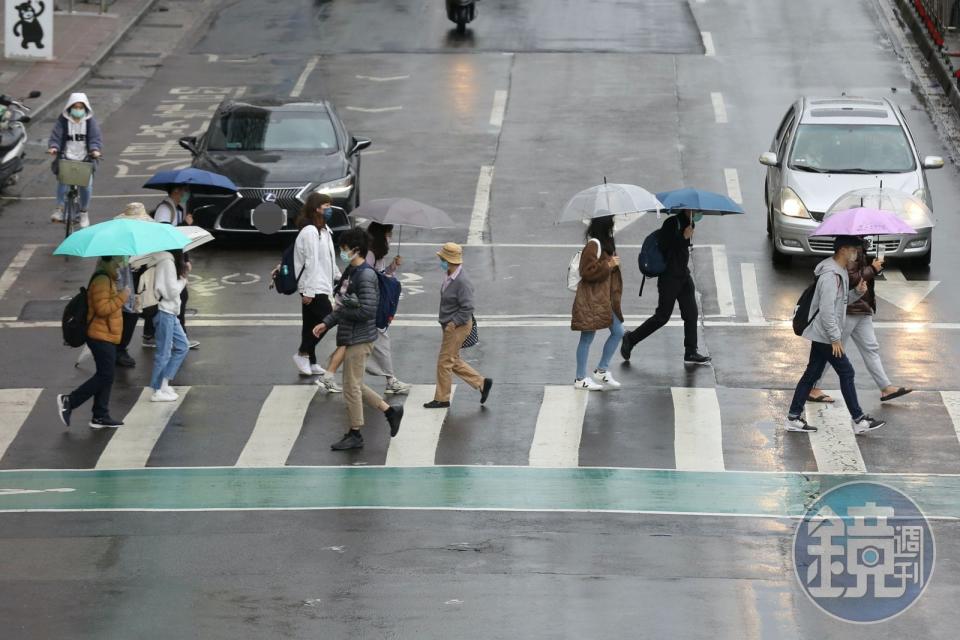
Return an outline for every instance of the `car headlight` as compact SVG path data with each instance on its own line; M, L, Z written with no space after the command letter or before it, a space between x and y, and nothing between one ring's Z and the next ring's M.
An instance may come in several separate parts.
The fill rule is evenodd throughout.
M808 211L802 201L793 190L788 187L784 187L781 192L780 205L779 211L786 216L798 218L810 218Z
M930 201L928 199L928 191L924 188L920 188L914 191L912 195L926 204L929 209L930 205Z
M314 192L326 194L334 197L349 194L353 188L354 178L352 174L348 174L346 177L336 180L323 183L314 188Z

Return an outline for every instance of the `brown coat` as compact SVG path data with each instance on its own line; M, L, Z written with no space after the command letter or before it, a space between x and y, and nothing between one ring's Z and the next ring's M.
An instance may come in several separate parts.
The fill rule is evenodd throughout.
M128 295L127 291L117 292L115 281L108 275L104 273L98 273L93 278L88 289L88 321L87 336L92 339L117 344L121 343L121 337L123 324L122 315L122 309Z
M571 329L575 331L595 331L611 327L614 313L623 322L621 303L623 287L622 275L619 267L609 267L608 260L613 256L603 251L598 259L597 242L590 240L582 251L579 268L581 278L573 304Z
M868 286L867 292L859 299L847 307L848 314L859 315L872 315L876 313L875 280L877 273L873 268L871 260L861 251L855 266L848 268L851 289L856 288L862 280L866 281Z

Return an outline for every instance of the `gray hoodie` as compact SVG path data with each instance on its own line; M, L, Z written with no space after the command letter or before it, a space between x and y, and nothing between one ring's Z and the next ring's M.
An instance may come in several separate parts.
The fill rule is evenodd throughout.
M840 266L831 256L819 263L815 269L815 275L819 277L810 308L810 316L813 320L803 333L803 337L812 341L828 344L841 341L847 310L847 305L856 301L863 295L855 289L851 290L849 286L849 275L846 268Z

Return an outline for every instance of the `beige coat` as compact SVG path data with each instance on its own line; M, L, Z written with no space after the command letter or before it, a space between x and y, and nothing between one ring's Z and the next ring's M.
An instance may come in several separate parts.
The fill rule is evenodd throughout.
M571 329L575 331L595 331L611 327L614 313L623 322L621 303L623 287L622 275L619 267L610 267L608 261L613 256L603 251L598 259L597 243L590 240L581 252L580 267L581 280L578 286L572 309Z

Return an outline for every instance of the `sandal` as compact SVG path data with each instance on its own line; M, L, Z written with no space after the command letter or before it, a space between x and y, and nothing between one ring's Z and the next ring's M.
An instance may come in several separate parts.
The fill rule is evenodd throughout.
M894 392L880 397L882 402L893 400L908 394L912 392L912 389L901 387Z
M822 394L818 396L808 396L807 402L822 403L834 403L835 401L832 397L826 394Z

